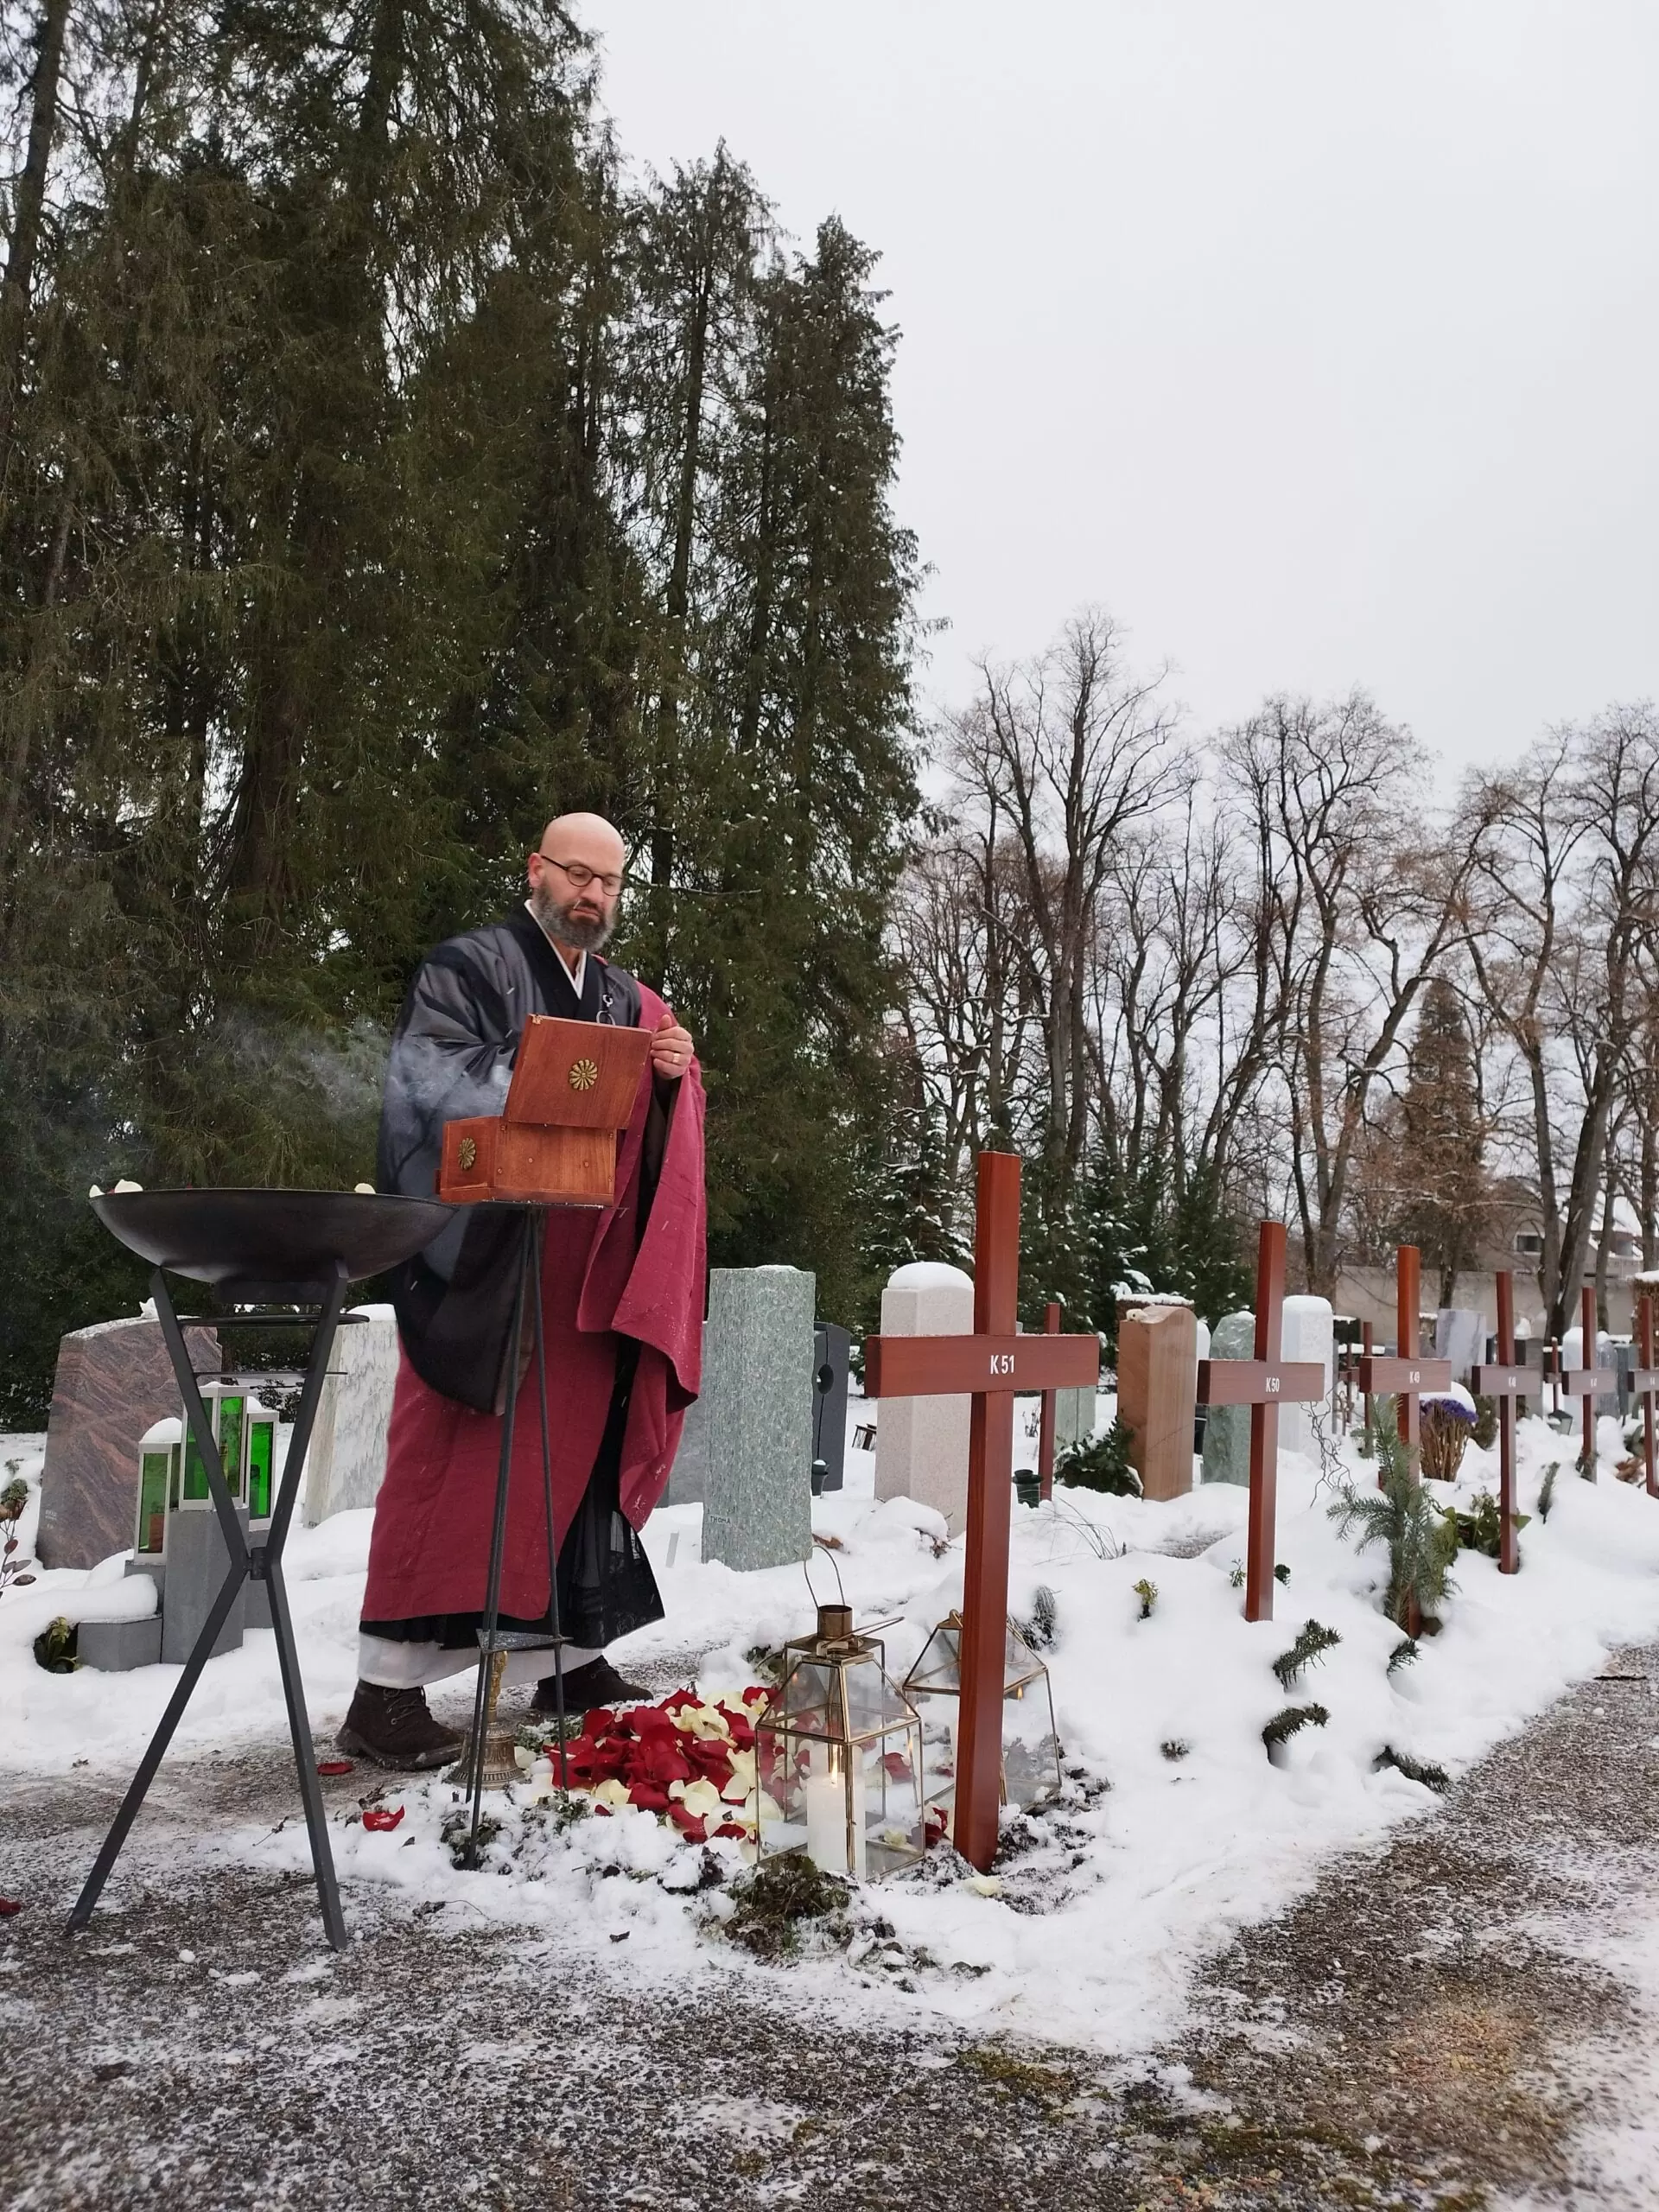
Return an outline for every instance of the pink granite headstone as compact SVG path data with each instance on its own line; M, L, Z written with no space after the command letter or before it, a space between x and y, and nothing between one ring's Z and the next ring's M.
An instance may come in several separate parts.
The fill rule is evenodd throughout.
M45 1452L36 1551L47 1567L87 1567L132 1544L137 1504L139 1439L154 1422L181 1412L180 1394L156 1320L134 1318L100 1324L66 1335L60 1341ZM193 1365L198 1372L217 1370L219 1357L216 1331L199 1325L185 1330Z

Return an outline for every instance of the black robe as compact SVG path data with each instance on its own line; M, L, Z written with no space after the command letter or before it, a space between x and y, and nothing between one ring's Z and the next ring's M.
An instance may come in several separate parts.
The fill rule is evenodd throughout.
M579 1000L569 969L528 911L440 944L419 970L393 1033L376 1162L379 1190L429 1196L435 1187L445 1121L501 1111L523 1024L534 1014L637 1027L642 999L636 979L590 951ZM429 1386L483 1412L500 1410L522 1217L517 1209L478 1205L467 1208L425 1251L392 1273L391 1291L402 1343L413 1367ZM618 1470L637 1347L624 1345L602 1442L582 1504L558 1550L560 1628L575 1644L596 1649L664 1615L662 1603L645 1549L618 1505ZM434 1642L454 1649L473 1644L482 1615L473 1612L361 1622L364 1632L397 1641ZM642 1231L666 1124L662 1103L653 1098L640 1228ZM502 1616L500 1626L532 1630L548 1624ZM533 1351L526 1336L521 1357L527 1366Z
M580 1001L563 960L528 911L441 944L418 971L393 1033L376 1160L378 1189L429 1198L436 1186L443 1124L448 1120L501 1112L520 1033L527 1018L538 1014L637 1027L641 1001L636 979L590 952ZM391 1295L403 1344L416 1370L430 1386L482 1412L499 1409L515 1286L512 1261L520 1216L505 1207L475 1206L466 1209L425 1251L391 1273Z

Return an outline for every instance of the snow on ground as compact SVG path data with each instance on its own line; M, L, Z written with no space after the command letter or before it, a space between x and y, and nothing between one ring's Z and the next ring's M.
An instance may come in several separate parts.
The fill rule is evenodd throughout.
M1459 1773L1621 1644L1659 1636L1659 1503L1612 1475L1623 1447L1617 1422L1602 1421L1600 1482L1577 1478L1574 1443L1535 1419L1519 1429L1522 1573L1508 1580L1482 1554L1460 1554L1444 1629L1410 1665L1387 1671L1401 1635L1379 1610L1387 1561L1339 1538L1328 1516L1331 1479L1301 1457L1281 1461L1277 1557L1290 1569L1271 1624L1246 1624L1234 1573L1243 1564L1248 1494L1210 1484L1173 1503L1150 1503L1063 1489L1052 1506L1013 1510L1011 1607L1026 1618L1040 1585L1055 1593L1058 1641L1049 1659L1066 1760L1085 1782L1054 1823L1054 1844L1011 1865L996 1895L955 1878L893 1881L863 1892L855 1911L868 1929L848 1952L788 1969L823 1986L826 1998L1134 2052L1176 2027L1196 1963L1243 1924L1272 1914L1311 1885L1327 1860L1433 1806L1427 1789L1374 1763L1383 1746ZM696 1889L702 1854L639 1812L581 1821L562 1834L545 1812L495 1800L518 1853L500 1879L454 1871L439 1829L456 1802L447 1783L392 1782L385 1802L408 1810L391 1834L342 1823L334 1834L346 1895L464 1901L469 1916L520 1923L656 1977L772 1973L710 1938L725 1893ZM55 1612L79 1618L120 1599L118 1560L87 1573L56 1572L0 1599L0 1746L8 1769L51 1774L90 1759L119 1777L134 1764L176 1678L174 1669L51 1676L33 1663L31 1641ZM747 1652L809 1630L812 1603L801 1567L744 1574L697 1558L697 1508L659 1514L648 1531L667 1618L614 1649L619 1662L722 1691L754 1679ZM810 1563L812 1590L830 1598L838 1573L861 1621L886 1620L890 1671L899 1676L961 1592L962 1553L926 1507L873 1497L873 1454L849 1451L848 1488L815 1503L815 1528L840 1546ZM289 1578L313 1726L333 1729L350 1699L371 1514L359 1511L291 1536ZM177 1740L194 1751L283 1737L285 1725L270 1635L254 1631L240 1651L211 1662ZM302 1823L208 1843L273 1867L307 1865ZM1287 1693L1271 1665L1310 1618L1343 1639ZM1330 1714L1269 1763L1260 1731L1285 1703L1318 1700ZM1470 1448L1454 1495L1464 1507L1496 1484L1496 1452ZM1560 1463L1548 1525L1535 1517L1541 1478ZM1363 1487L1376 1472L1344 1446L1346 1469ZM708 1846L736 1869L739 1845ZM1134 1586L1156 1586L1149 1618Z

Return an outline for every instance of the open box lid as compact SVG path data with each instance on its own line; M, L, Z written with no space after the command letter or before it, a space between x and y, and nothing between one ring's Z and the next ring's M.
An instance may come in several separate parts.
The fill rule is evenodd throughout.
M533 1014L528 1019L521 1036L503 1116L505 1122L559 1127L621 1129L629 1122L652 1041L648 1031Z

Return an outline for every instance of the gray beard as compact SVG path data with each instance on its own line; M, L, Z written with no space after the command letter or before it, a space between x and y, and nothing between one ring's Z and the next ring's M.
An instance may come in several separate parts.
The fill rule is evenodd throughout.
M560 944L580 951L601 950L613 933L614 919L576 920L539 886L530 893L529 902L532 913L547 935Z

